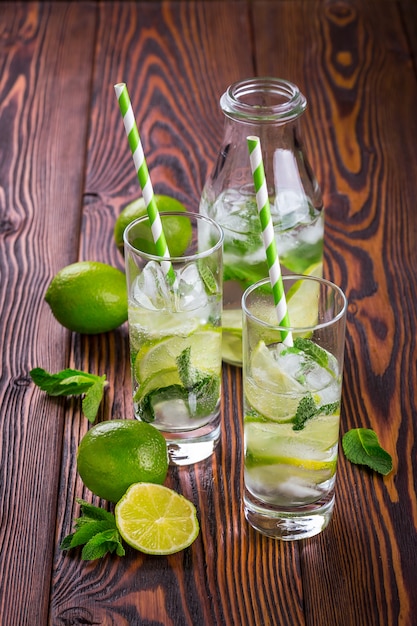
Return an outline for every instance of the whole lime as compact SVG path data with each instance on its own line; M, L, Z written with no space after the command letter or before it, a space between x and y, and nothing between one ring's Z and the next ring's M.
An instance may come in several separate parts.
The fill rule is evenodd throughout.
M191 238L191 225L188 218L177 216L163 216L163 228L167 243L171 256L182 256ZM123 235L126 228L131 222L146 215L147 211L144 199L140 197L129 204L123 209L116 221L114 228L114 240L120 251L124 249ZM185 212L186 208L181 202L176 199L169 196L156 194L155 199L159 213L170 212ZM151 229L144 226L141 230L139 240L135 243L142 250L150 254L156 254L155 246L152 237Z
M81 478L86 487L99 497L112 502L118 502L125 493L130 485L140 482L162 484L166 477L168 469L168 458L166 441L161 433L151 424L134 420L123 419L103 422L92 427L81 440L77 454L77 468Z
M45 300L49 305L54 316L62 325L73 331L88 334L96 334L105 332L115 329L127 320L127 293L126 278L123 272L109 265L100 262L84 261L69 265L60 270L51 281L45 294Z

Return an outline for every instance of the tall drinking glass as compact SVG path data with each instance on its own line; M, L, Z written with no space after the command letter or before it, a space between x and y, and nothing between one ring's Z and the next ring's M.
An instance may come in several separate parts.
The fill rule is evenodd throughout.
M161 213L161 222L172 256L162 262L155 252L149 219L145 216L131 223L125 230L124 241L128 295L128 315L134 409L137 419L151 423L163 433L167 441L170 463L178 465L186 465L203 460L212 454L220 438L222 268L222 230L213 220L197 214L196 213ZM171 263L175 276L174 280L164 273L167 262Z
M244 453L244 503L245 515L250 524L265 535L284 540L303 539L317 534L326 527L332 517L336 476L347 300L340 288L325 279L296 275L283 276L293 343L293 347L281 343L289 329L277 326L275 307L269 279L261 280L247 289L242 298L243 322Z

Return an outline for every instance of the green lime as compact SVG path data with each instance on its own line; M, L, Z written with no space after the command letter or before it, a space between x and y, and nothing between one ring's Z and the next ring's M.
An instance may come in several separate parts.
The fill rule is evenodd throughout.
M77 454L77 468L81 478L86 487L101 498L117 503L131 484L145 482L162 484L166 477L168 469L167 445L163 436L154 426L140 421L139 420L112 420L100 423L92 427L81 440Z
M162 216L164 233L171 256L182 256L186 249L191 239L192 231L191 224L188 218L179 216ZM127 205L120 214L115 223L114 230L114 239L117 246L122 252L124 247L123 236L125 228L133 221L147 214L144 198L140 197ZM186 208L181 202L176 199L169 196L155 194L155 199L159 212L185 212ZM153 240L150 228L143 225L135 244L139 249L150 254L156 254L155 246Z
M176 357L187 347L191 348L190 352L191 366L203 371L218 374L219 370L219 358L221 339L221 329L212 328L208 330L199 330L186 337L175 335L142 346L137 354L135 362L135 377L138 382L143 381L163 370L177 369Z
M96 334L105 332L115 329L127 320L127 292L126 279L123 272L107 264L90 261L84 261L69 265L60 270L51 281L45 294L45 300L49 305L54 316L62 325L73 331L88 334Z
M116 504L115 511L116 524L123 539L134 548L145 553L155 555L169 555L180 551L189 546L197 537L199 533L199 526L196 509L194 504L181 495L166 487L153 484L140 483L132 485L122 499Z

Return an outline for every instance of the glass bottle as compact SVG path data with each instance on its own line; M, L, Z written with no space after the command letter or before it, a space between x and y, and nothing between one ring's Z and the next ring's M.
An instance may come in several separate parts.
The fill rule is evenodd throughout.
M295 84L278 78L262 77L243 80L232 84L221 97L220 105L225 117L223 139L216 161L203 189L199 210L219 223L224 231L223 360L236 365L241 365L241 298L244 290L251 284L268 275L246 138L251 134L260 137L266 179L278 253L283 274L293 273L322 275L324 215L321 191L309 164L300 138L299 119L307 107L306 99Z

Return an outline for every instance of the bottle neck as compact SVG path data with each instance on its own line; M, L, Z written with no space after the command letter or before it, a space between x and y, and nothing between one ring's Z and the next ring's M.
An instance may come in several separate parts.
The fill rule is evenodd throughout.
M284 125L299 118L306 109L307 103L305 98L296 85L282 79L264 77L244 80L232 84L223 95L220 100L220 105L225 116L239 123L251 125Z

